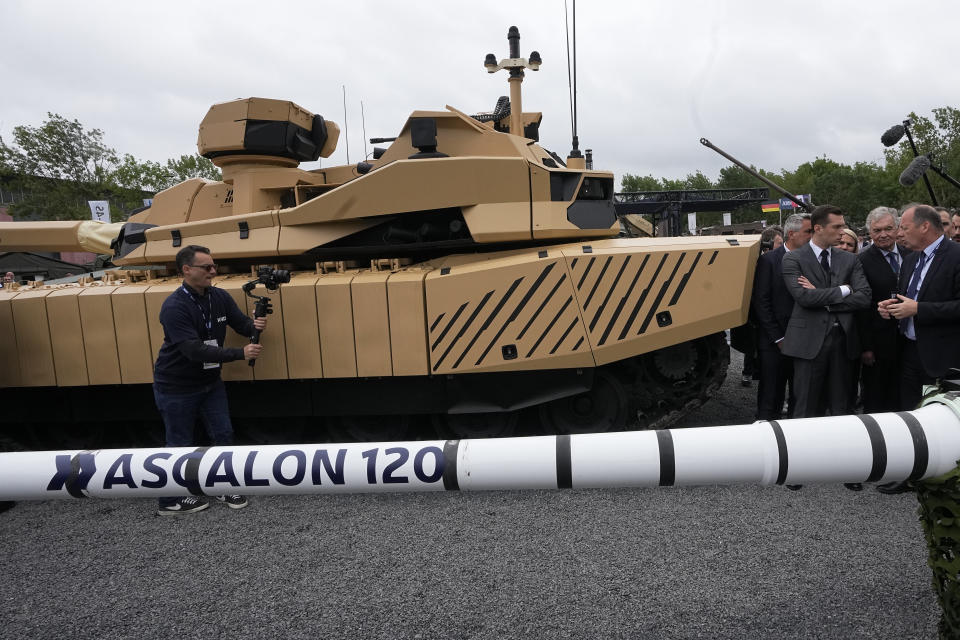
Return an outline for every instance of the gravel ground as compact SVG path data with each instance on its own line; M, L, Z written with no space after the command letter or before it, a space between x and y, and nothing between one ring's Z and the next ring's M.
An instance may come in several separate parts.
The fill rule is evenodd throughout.
M914 495L884 496L870 489L855 494L839 486L805 487L802 491L744 486L658 489L286 497L255 499L247 510L232 511L221 505L187 518L157 518L151 500L26 502L1 515L0 638L88 637L93 638L619 638L935 638L938 615ZM751 422L755 390L739 385L740 359L734 351L731 375L719 396L683 423L688 426Z

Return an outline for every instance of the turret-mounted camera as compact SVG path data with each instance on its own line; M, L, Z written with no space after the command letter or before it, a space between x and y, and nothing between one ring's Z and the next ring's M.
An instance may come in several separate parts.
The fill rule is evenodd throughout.
M243 292L248 296L256 300L254 318L263 317L273 313L271 299L267 296L255 296L252 292L257 286L261 284L271 291L276 291L281 284L290 283L290 272L286 270L275 269L268 266L262 266L258 268L256 278L245 283L242 288ZM254 334L250 339L251 344L259 344L260 332L254 328ZM252 358L248 361L250 367L255 366L256 358Z

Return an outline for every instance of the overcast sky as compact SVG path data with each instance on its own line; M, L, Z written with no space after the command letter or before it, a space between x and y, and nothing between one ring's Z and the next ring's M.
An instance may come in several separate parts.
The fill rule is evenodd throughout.
M498 96L508 94L506 72L488 75L481 64L488 51L507 58L506 29L515 24L521 32L521 56L537 49L544 60L541 72L525 74L524 110L544 112L540 143L565 156L571 147L563 0L352 2L184 2L0 1L3 41L0 56L0 134L9 143L14 125L39 125L50 111L103 130L108 144L120 152L159 161L196 151L197 126L211 103L252 96L289 99L344 126L343 86L346 90L350 161L356 163L364 153L360 102L364 107L367 137L396 135L411 111L452 106L469 113L492 110ZM582 148L593 148L596 167L616 172L677 178L700 169L713 179L727 162L697 142L703 136L742 160L770 170L791 169L822 154L845 163L882 160L881 133L913 111L930 117L932 107L960 106L957 37L960 33L960 1L948 0L909 4L902 1L607 0L578 3L577 25L579 134ZM345 164L347 147L343 133L337 151L325 164Z

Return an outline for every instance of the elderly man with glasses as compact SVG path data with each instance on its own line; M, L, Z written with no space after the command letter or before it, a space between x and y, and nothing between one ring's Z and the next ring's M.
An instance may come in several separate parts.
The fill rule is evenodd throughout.
M889 207L877 207L868 214L866 222L872 245L858 256L872 293L872 303L870 307L859 312L857 318L861 344L861 377L863 388L862 398L864 413L874 413L900 410L899 391L900 365L898 347L898 324L896 320L881 317L877 306L897 291L900 271L904 260L912 252L897 245L896 241L899 225L897 210Z
M177 269L183 277L182 285L165 300L160 310L160 321L164 331L164 339L154 367L154 397L165 426L167 447L194 447L194 429L198 418L202 420L214 446L232 445L233 431L224 385L220 375L222 362L256 359L261 353L262 345L249 343L243 349L223 347L228 325L241 336L252 337L255 329L261 331L266 327L266 318L251 319L242 312L230 294L214 286L212 282L218 271L208 248L190 244L176 254ZM192 496L182 498L166 497L159 499L158 515L178 515L204 510L209 506L207 502ZM231 508L238 509L247 506L247 499L236 494L216 498Z

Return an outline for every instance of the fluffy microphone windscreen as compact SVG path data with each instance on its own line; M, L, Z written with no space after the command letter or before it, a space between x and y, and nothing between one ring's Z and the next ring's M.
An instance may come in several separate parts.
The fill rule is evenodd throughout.
M902 125L895 125L886 131L881 137L881 141L885 147L890 147L896 144L905 135L905 127Z
M916 183L931 166L931 161L929 157L924 154L915 158L901 174L899 180L901 185L907 187Z

